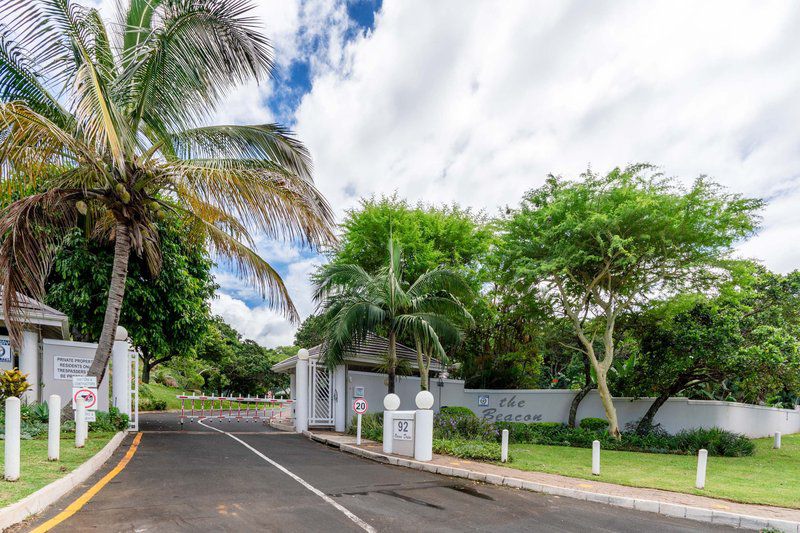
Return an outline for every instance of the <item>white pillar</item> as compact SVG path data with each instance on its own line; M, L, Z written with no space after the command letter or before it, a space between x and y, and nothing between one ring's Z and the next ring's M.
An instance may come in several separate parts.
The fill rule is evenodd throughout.
M592 447L592 474L599 476L600 474L600 440L594 440Z
M118 326L116 331L115 340L112 349L112 404L122 413L131 416L131 386L130 363L128 357L129 348L128 337L128 333L124 327Z
M51 395L48 400L48 459L51 461L57 461L60 457L60 436L61 400L59 395Z
M399 396L393 393L385 395L383 402L385 410L383 416L383 453L391 454L393 449L392 442L392 412L398 409L400 405L400 400Z
M334 381L336 402L334 407L335 425L335 431L340 432L344 432L346 428L347 405L346 384L346 372L345 365L336 365L334 373Z
M27 375L27 381L30 385L30 389L21 398L27 403L33 403L38 401L39 395L39 373L38 332L31 330L24 330L23 332L19 356L19 368L20 372Z
M509 433L508 429L503 429L501 436L501 462L507 462L508 458Z
M300 433L308 430L309 384L308 386L309 370L308 359L309 355L307 349L301 349L298 353L298 359L295 370L295 380L297 388L296 392L295 413L295 428L296 432Z
M431 408L434 403L434 396L428 391L420 391L415 398L415 402L418 409L415 414L414 458L419 461L428 461L432 460L433 422L434 414Z
M4 458L4 478L8 481L15 481L19 479L20 475L20 457L21 415L20 411L21 403L19 398L15 397L10 397L5 400L5 423Z
M706 478L706 472L708 452L704 449L700 449L698 454L698 458L696 478L696 489L704 489L705 482Z
M773 448L776 449L780 449L781 447L781 433L779 432L775 432L774 435L774 443Z
M289 399L294 400L296 399L296 379L295 374L290 374L290 390Z
M75 421L76 425L75 434L75 445L78 449L84 447L86 439L86 433L87 425L85 413L86 413L85 406L85 400L79 394L75 401L76 406L75 415Z

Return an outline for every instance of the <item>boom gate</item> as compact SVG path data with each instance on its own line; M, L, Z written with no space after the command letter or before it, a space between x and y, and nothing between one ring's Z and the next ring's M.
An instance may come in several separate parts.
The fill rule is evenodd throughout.
M261 421L266 424L273 419L286 419L291 417L294 401L267 397L236 397L205 395L178 395L177 398L181 400L181 411L180 422L182 427L186 418L190 420L213 418L222 420L242 422L257 422Z

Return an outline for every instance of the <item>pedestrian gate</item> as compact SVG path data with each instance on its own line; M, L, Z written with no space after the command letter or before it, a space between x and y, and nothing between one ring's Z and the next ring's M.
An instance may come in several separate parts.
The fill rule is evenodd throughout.
M320 364L314 361L309 361L309 378L310 388L312 392L309 404L309 409L308 422L309 426L329 426L334 425L334 386L333 377L331 373L324 364Z

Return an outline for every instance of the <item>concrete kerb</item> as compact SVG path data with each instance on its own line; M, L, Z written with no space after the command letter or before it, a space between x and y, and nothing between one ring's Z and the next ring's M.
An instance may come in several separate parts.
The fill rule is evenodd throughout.
M800 533L800 522L792 522L676 504L644 499L623 497L537 483L516 478L478 472L465 469L431 464L384 454L349 445L339 443L332 439L309 432L304 432L310 439L331 446L337 447L342 451L380 462L449 476L558 496L600 503L625 508L656 513L671 517L684 518L695 521L731 526L746 529L757 530L770 528L790 533Z
M119 446L128 432L124 431L118 433L97 453L71 472L49 484L19 501L0 509L0 531L20 522L35 514L39 513L62 497L75 487L85 481L101 468Z

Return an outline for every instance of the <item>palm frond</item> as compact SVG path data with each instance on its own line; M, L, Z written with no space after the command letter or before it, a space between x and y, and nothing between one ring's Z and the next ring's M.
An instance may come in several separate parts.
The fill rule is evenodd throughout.
M443 291L460 298L471 295L472 289L462 275L456 272L446 268L437 268L426 272L419 277L411 286L408 290L409 295L413 297Z
M374 278L358 265L330 263L320 268L319 271L314 274L313 279L315 287L314 299L319 302L331 294L343 288L360 287L365 287L374 283Z

